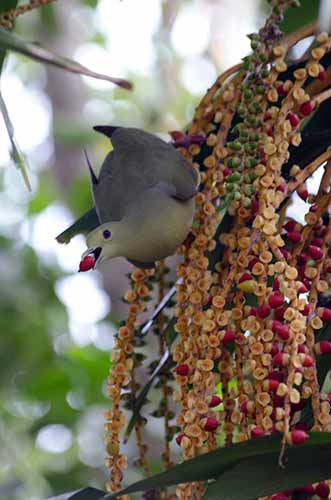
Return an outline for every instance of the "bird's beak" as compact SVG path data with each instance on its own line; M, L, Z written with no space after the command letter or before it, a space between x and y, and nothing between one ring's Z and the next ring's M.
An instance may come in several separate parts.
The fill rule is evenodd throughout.
M91 248L87 250L87 251L83 253L79 267L79 272L85 272L91 269L95 269L102 259L101 257L102 249L101 247L96 247L95 249Z

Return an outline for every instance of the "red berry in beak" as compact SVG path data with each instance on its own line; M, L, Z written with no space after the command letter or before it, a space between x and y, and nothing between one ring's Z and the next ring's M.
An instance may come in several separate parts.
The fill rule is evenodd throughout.
M86 255L82 260L79 265L79 272L85 272L89 270L94 268L95 262L95 257L92 255Z
M181 138L185 135L182 131L172 130L174 131L169 131L169 134L174 141L175 141Z

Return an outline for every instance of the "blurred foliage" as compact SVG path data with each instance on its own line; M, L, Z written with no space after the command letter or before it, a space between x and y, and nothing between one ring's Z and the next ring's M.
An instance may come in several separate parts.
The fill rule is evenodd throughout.
M101 460L93 459L98 437L102 436L102 410L110 403L104 398L103 388L109 367L109 355L91 343L82 348L71 337L68 312L56 293L58 279L72 274L62 269L55 258L45 259L37 248L21 241L24 231L31 235L36 220L50 206L56 202L76 216L91 208L90 187L81 149L86 147L98 163L106 152L107 142L91 131L91 126L108 120L117 125L129 125L162 132L184 126L189 120L199 97L191 94L178 80L171 90L164 84L160 71L168 70L171 82L180 71L184 62L170 47L159 42L163 27L161 22L159 33L154 37L155 63L152 77L133 73L125 76L135 84L135 92L130 95L123 89L99 89L81 84L77 93L73 76L57 76L56 70L41 70L39 65L26 61L20 56L11 57L8 73L13 72L27 88L49 94L52 111L51 154L38 157L38 152L32 151L29 159L36 188L30 198L15 191L14 186L21 183L21 179L8 180L8 169L1 169L0 182L5 198L1 198L2 212L0 223L0 378L0 491L6 491L6 500L42 500L48 495L77 489L88 484L101 488L105 478ZM68 44L68 53L73 52L79 43L92 42L106 47L104 35L92 21L93 11L97 6L98 0L77 0L72 7L76 16L84 12L84 22L90 31L78 34L74 41L57 4L48 6L18 19L14 31L29 40L46 40L52 48ZM57 453L47 451L36 444L39 431L55 424L65 425L71 433L72 443L65 452ZM316 14L316 1L306 0L303 18L284 21L285 30L292 31L295 20L302 24ZM16 0L1 0L0 13L15 6ZM89 442L82 439L87 424L89 429ZM39 126L31 115L31 128ZM60 87L63 101L56 93ZM3 161L0 167L7 167L8 161ZM0 52L0 69L4 54ZM87 460L87 450L93 458ZM107 320L105 324L111 329L111 323Z

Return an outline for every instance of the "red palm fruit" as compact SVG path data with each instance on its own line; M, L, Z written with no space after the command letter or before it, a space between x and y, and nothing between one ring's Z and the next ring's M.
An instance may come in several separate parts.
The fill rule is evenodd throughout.
M298 289L298 294L305 293L309 292L308 291L307 287L302 283L300 287Z
M280 248L280 251L286 260L288 261L290 257L290 252L285 248Z
M298 274L299 277L302 282L305 276L305 266L306 268L305 264L298 264L297 268Z
M311 244L318 247L322 247L323 243L323 239L321 238L314 238L311 242Z
M318 314L321 319L326 322L331 322L331 309L325 307L321 307L317 309Z
M175 369L176 374L182 376L187 376L189 372L189 366L186 364L180 364L182 365L178 365Z
M268 392L276 392L279 385L279 383L277 380L273 379L268 379L263 382L263 389Z
M302 252L301 252L298 257L298 263L301 264L305 265L307 263L308 259L308 255L306 253Z
M82 260L79 265L79 272L85 272L89 270L94 268L95 263L95 259L94 255L86 255Z
M280 283L278 278L274 278L272 285L272 290L274 291L278 291L280 287Z
M324 81L326 78L326 72L323 68L323 70L320 70L320 71L317 78L321 81Z
M303 316L307 316L309 315L310 309L309 304L305 304L304 308L301 312Z
M313 110L313 105L312 101L307 101L303 103L302 103L299 109L300 114L301 114L306 117L310 115Z
M271 348L269 352L272 357L274 357L279 351L279 350L276 344L272 344Z
M277 320L274 320L273 319L271 328L274 333L278 334L278 336L284 340L288 340L288 339L290 335L289 328L284 324Z
M303 367L304 367L308 368L313 366L314 364L314 359L308 354L299 354L299 357Z
M275 333L277 332L277 328L281 325L283 324L280 321L276 320L272 320L271 325L271 330Z
M295 220L291 219L289 219L283 226L283 227L287 232L291 232L294 231L296 224L297 224Z
M259 262L259 259L256 257L252 257L249 262L248 266L249 270L253 270L252 269L257 262Z
M325 482L319 482L315 487L315 492L320 498L324 499L328 499L329 497L330 489L329 485Z
M287 120L289 120L291 125L293 128L297 127L300 122L300 118L299 117L296 113L290 112L287 115Z
M248 280L252 280L253 279L252 275L248 272L244 272L240 277L238 281L238 283L241 283Z
M315 489L313 485L311 484L303 486L302 487L296 488L296 490L307 494L313 496L315 493Z
M273 309L275 309L283 305L285 301L283 296L280 293L276 292L275 293L271 293L268 300L269 306Z
M234 341L235 339L235 332L234 332L230 330L226 330L223 335L222 339L221 339L223 344L227 344Z
M272 379L277 380L279 382L283 382L284 378L284 373L280 371L279 371L274 370L269 373L269 378Z
M228 167L224 167L223 169L223 173L224 177L228 177L226 176L230 175L231 171Z
M287 95L287 92L283 83L282 83L277 86L277 93L280 95L278 96L283 96Z
M217 406L222 403L222 399L216 395L213 395L208 405L211 408L213 408Z
M286 184L282 183L277 186L277 190L283 193L287 192L286 191Z
M273 406L276 407L281 407L281 409L284 405L285 398L277 395L274 395L273 400Z
M265 430L259 427L254 427L251 431L251 436L253 439L265 436Z
M269 110L267 110L265 114L263 119L265 120L263 121L266 121L272 118L272 112Z
M312 259L316 260L320 260L324 255L324 253L322 249L318 247L313 245L309 245L309 253L312 258Z
M254 316L258 315L257 314L257 308L252 306L251 305L249 315Z
M278 352L273 358L273 364L277 366L287 366L289 362L290 358L290 355L286 353L282 352Z
M284 341L288 340L290 336L290 332L288 327L285 325L283 324L278 327L276 332L279 337Z
M317 355L330 354L331 354L331 342L329 341L320 341L314 345L314 349Z
M207 417L207 418L206 422L204 426L204 430L208 432L212 432L216 430L218 427L219 423L217 419L213 417Z
M287 237L290 242L295 244L299 243L302 239L302 234L297 231L293 231L288 233Z
M251 205L251 213L252 215L256 215L257 212L259 208L259 203L256 197L255 196L252 200Z
M264 319L270 315L271 309L269 305L265 304L261 304L261 305L257 307L257 316L262 319Z
M180 447L181 443L181 442L183 438L185 435L182 431L181 433L177 435L176 440L176 442Z
M297 193L300 198L304 201L306 201L309 195L308 190L304 187L299 190L297 190Z
M284 319L284 315L286 310L286 306L284 306L277 308L274 312L274 316L277 320L282 321Z
M302 281L308 290L310 290L311 286L311 282L312 283L309 279L305 277L305 278L302 279Z
M290 436L290 444L297 445L303 444L309 437L309 436L305 431L297 429L295 429L291 431Z

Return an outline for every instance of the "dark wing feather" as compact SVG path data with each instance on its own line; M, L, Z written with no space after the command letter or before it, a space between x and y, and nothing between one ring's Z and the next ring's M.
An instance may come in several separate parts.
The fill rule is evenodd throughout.
M113 150L107 156L100 170L98 185L93 185L93 194L97 212L101 222L122 220L128 205L131 204L146 191L156 186L170 196L183 200L187 200L193 197L197 192L198 176L197 172L173 146L166 143L157 137L141 130L130 128L119 128L112 135Z

